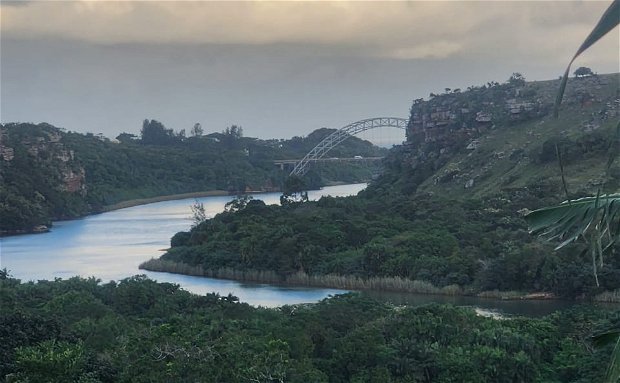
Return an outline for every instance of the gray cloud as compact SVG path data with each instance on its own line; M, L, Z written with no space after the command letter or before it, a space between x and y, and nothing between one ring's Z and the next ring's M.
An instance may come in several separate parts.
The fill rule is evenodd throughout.
M2 33L1 94L2 121L47 121L73 130L101 132L112 137L122 131L137 132L143 118L157 118L174 129L189 128L198 121L209 130L220 130L235 122L244 126L246 134L263 137L287 137L304 134L321 126L339 127L357 119L379 115L407 116L410 101L440 90L505 80L517 70L530 79L556 78L609 3L603 2L406 2L391 3L171 2L99 2L35 2L19 7L0 5ZM601 73L618 71L618 34L613 32L575 63L586 65Z
M2 33L8 37L30 38L55 37L103 44L136 43L167 44L171 43L210 44L275 44L279 43L363 46L372 47L375 55L400 58L450 57L460 52L478 48L472 42L484 40L490 34L509 40L517 35L534 45L549 45L548 41L582 36L583 30L593 25L607 4L603 2L273 2L129 1L83 1L61 2L33 2L29 7L2 7ZM370 52L360 49L357 53L366 54ZM555 32L569 32L569 36Z

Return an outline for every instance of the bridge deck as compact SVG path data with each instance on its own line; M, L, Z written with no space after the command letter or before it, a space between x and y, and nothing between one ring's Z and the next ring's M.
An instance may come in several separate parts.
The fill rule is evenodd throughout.
M329 158L312 158L307 160L311 162L338 162L342 161L346 162L351 161L351 162L356 161L374 161L381 160L385 157L370 157L354 158L356 157L350 158L342 158L333 157ZM291 164L293 165L299 163L303 159L296 159L292 160L273 160L274 165L280 165Z

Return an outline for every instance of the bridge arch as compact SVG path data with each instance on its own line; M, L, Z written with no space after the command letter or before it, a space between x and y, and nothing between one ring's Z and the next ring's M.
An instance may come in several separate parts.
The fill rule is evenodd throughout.
M393 127L402 129L406 129L408 120L394 117L378 117L358 121L350 124L334 132L326 137L309 152L305 155L303 159L297 163L289 176L303 176L308 170L310 163L321 158L332 149L348 138L361 132L372 129L383 127Z

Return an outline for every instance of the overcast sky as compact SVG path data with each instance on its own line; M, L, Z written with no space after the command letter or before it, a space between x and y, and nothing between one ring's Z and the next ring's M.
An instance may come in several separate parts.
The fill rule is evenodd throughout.
M243 126L245 135L264 138L290 138L324 126L337 128L364 118L379 116L407 117L411 100L448 88L455 88L506 80L514 72L521 72L529 81L556 78L563 72L565 65L611 2L607 1L493 2L217 2L195 1L7 1L0 4L1 24L1 122L45 122L74 131L100 133L112 138L121 132L139 133L143 118L156 119L176 130L189 129L199 121L207 132L220 131L234 123ZM575 62L574 67L587 66L600 73L619 72L619 34L617 28Z

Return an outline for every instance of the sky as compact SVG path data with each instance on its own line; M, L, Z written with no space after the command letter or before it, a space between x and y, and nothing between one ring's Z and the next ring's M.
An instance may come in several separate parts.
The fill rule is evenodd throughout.
M122 132L138 134L144 119L155 119L178 132L200 122L206 132L221 131L232 124L241 125L246 136L265 138L287 138L306 135L319 127L338 128L365 118L387 116L407 118L412 100L448 88L464 88L493 81L505 82L513 72L520 72L529 80L553 79L561 75L573 54L611 2L607 1L480 1L337 2L267 1L246 2L182 1L1 1L0 6L0 120L4 122L46 122L71 131L101 133L111 138ZM620 72L620 39L618 27L574 62L573 67L586 66L599 73ZM398 141L403 132L392 132L374 140Z

